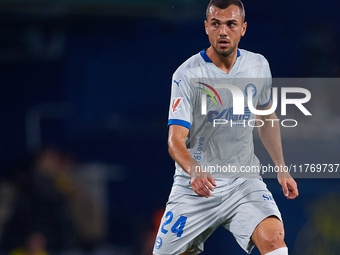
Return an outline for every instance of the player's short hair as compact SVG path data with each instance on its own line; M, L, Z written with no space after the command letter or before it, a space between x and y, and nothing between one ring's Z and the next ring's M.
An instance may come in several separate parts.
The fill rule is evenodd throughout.
M210 7L213 6L214 6L220 9L225 9L232 5L235 5L239 7L241 16L242 16L243 20L244 23L245 19L245 11L243 3L239 0L211 0L208 5L207 7L206 14L207 20L210 12Z

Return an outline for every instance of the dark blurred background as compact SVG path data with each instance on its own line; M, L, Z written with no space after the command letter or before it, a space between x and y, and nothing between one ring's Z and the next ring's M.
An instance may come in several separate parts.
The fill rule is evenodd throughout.
M0 79L1 83L0 168L0 254L25 255L63 254L67 255L96 254L143 255L151 253L160 218L171 188L174 165L167 152L167 118L172 74L180 64L192 55L209 46L203 25L208 0L174 0L155 1L127 0L123 1L105 0L35 0L0 0ZM263 54L270 63L273 77L307 77L336 78L340 76L340 34L339 1L333 0L320 1L312 0L288 1L244 0L248 30L239 47ZM326 179L297 179L301 195L295 201L286 201L275 178L266 180L282 212L286 230L286 241L292 254L340 254L339 180L331 177ZM340 87L337 82L330 90L319 85L310 88L312 95L311 108L325 118L304 121L297 129L282 132L286 163L338 163L340 135L337 126L340 122L338 114ZM230 234L219 228L207 242L205 254L244 254ZM265 163L271 161L255 134L255 145L258 157Z

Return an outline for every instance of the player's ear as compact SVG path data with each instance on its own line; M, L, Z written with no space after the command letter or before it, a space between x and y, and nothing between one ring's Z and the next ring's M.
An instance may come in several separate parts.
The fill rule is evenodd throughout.
M208 36L208 24L206 20L204 21L205 31Z
M242 36L244 36L247 28L247 22L244 22L242 25Z

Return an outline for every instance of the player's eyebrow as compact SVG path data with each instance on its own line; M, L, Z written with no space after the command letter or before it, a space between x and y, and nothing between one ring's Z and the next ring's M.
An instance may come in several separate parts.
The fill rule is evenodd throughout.
M238 22L238 20L234 19L232 20L228 20L225 22L229 23L234 22ZM211 21L221 22L221 21L215 18L211 18Z

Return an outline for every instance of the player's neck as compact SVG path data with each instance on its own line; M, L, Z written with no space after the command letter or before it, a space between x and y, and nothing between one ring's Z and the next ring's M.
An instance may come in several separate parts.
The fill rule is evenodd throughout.
M228 74L232 68L236 61L237 57L237 49L230 54L229 56L225 57L222 56L216 53L216 51L211 47L209 47L206 51L207 56L208 56L211 60L219 69Z

